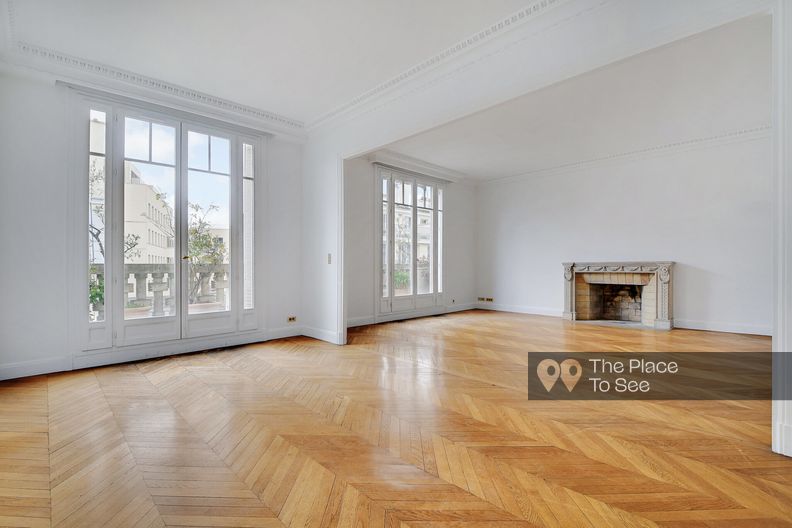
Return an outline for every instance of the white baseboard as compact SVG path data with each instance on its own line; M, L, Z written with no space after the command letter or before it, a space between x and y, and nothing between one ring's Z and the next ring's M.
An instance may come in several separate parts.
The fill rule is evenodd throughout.
M792 457L792 425L788 424L779 424L778 427L780 430L779 436L780 438L778 446L774 450L774 452L790 457Z
M747 334L772 336L772 325L752 325L736 323L720 322L706 321L674 318L674 327L688 329Z
M269 336L265 333L256 331L239 334L231 334L208 337L200 337L183 339L166 342L135 345L101 350L83 352L73 355L72 369L88 368L128 362L209 350L267 341Z
M564 314L562 309L558 309L546 307L539 307L520 305L508 305L484 302L476 303L475 307L486 310L510 312L534 315L550 316L555 317L560 317Z
M37 375L70 370L72 369L72 357L67 355L48 358L7 364L0 366L0 380L5 380Z
M340 344L341 340L338 332L330 330L311 327L302 327L302 335L316 339L334 344Z
M456 304L445 307L445 312L450 313L464 311L474 309L478 307L476 302L470 302L468 303Z
M348 328L367 325L373 324L375 323L375 319L373 315L366 315L368 316L351 317L347 319L347 326Z
M386 322L432 316L468 310L476 308L476 303L461 303L445 306L435 306L408 311L389 314L371 315L351 317L347 319L347 328Z
M752 325L746 324L706 321L674 318L674 327L679 328L734 333L772 336L772 327L769 325ZM563 316L563 310L545 307L537 307L521 305L507 305L485 302L476 304L476 308L487 310L522 313L526 314L559 317Z
M269 329L268 334L268 339L280 339L289 337L293 337L303 335L303 327L295 325L293 326L289 326L277 328Z

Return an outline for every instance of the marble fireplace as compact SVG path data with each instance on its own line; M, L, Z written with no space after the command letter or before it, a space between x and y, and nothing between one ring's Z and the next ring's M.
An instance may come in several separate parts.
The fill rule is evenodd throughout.
M564 302L564 317L569 320L588 321L602 321L668 330L673 327L672 304L672 279L673 262L563 262L565 291Z

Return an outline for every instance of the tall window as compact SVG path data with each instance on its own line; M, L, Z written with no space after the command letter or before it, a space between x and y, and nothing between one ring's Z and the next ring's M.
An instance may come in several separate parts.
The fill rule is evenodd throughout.
M429 185L416 184L417 196L416 206L417 216L417 286L418 294L424 294L433 293L434 273L434 259L433 242L434 238L433 227L433 187Z
M174 127L143 120L126 117L124 121L124 144L123 185L124 193L123 254L125 293L124 319L133 319L168 316L176 314L174 298L175 280L175 247L159 243L159 239L173 239L176 235L175 213L176 177L176 131Z
M248 330L256 327L254 275L256 150L259 146L258 138L235 132L232 127L182 120L153 109L98 103L85 108L88 120L87 206L88 220L87 252L88 327L86 348L136 344Z
M437 269L437 290L439 294L443 292L443 243L443 189L438 187L437 194L437 219L438 247L441 248L437 253L438 256L437 261L438 262Z
M402 179L394 179L394 200L395 204L394 229L394 259L393 282L394 296L404 296L413 294L413 245L414 240L413 225L413 184Z
M88 199L89 208L88 215L89 250L88 259L89 287L89 322L103 322L105 318L105 260L106 180L105 174L106 162L106 113L95 110L90 110L89 132Z
M226 311L230 309L229 271L231 248L228 243L230 230L231 154L230 139L189 131L187 135L188 163L187 199L188 215L187 245L188 267L188 311L192 314Z
M254 286L253 282L254 266L254 168L254 145L243 142L242 149L242 155L243 167L242 171L243 181L243 263L243 309L254 309Z
M436 183L380 166L378 172L381 189L381 218L379 222L381 238L380 279L381 311L408 309L435 304L424 300L442 292L442 188Z

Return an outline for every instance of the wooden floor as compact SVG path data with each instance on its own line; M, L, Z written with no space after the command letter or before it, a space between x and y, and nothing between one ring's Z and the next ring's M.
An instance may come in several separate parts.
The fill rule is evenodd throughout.
M767 350L769 338L679 330L659 332L568 323L555 318L473 311L349 330L350 346L338 347L306 338L293 338L233 349L0 383L0 526L73 526L106 528L129 526L393 526L434 528L551 526L792 527L792 460L770 453L770 402L649 402L529 401L526 397L526 350Z

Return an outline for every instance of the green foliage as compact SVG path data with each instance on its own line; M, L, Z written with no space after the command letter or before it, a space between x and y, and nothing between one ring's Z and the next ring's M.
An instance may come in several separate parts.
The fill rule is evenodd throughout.
M188 229L189 251L190 260L194 264L218 265L224 263L226 256L226 247L224 242L212 234L210 230L212 225L206 220L210 213L219 209L217 205L212 204L205 210L199 204L189 203L189 208L190 212Z
M189 292L189 298L191 303L197 302L202 274L212 272L205 269L207 266L212 267L225 263L227 255L227 249L224 241L214 235L211 231L211 225L207 219L210 213L219 209L218 205L212 204L205 209L199 204L189 203L189 220L188 231L189 249L188 254L191 262L189 278L190 285Z
M403 289L408 287L410 282L410 272L406 270L396 270L393 275L394 288L399 289Z
M95 310L100 306L104 305L104 296L105 284L103 275L99 275L96 280L89 277L89 303ZM91 275L98 273L95 267L91 267L90 271Z

